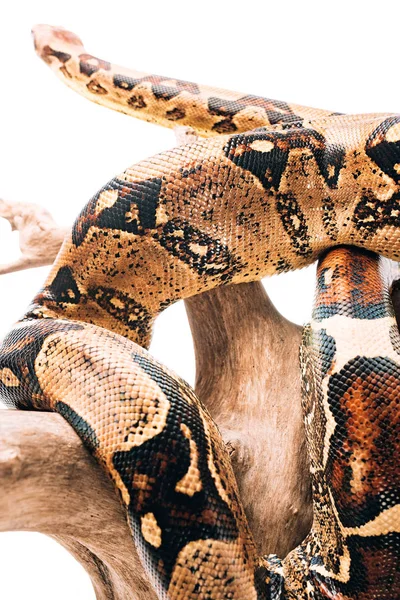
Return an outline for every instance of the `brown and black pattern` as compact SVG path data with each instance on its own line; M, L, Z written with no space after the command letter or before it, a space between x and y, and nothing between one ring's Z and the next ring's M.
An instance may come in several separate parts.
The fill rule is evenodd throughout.
M308 558L310 580L318 598L341 598L359 600L390 600L400 595L400 523L399 519L400 493L398 470L400 455L400 424L399 417L400 361L393 348L400 342L399 330L393 330L377 340L365 327L365 320L380 322L386 319L395 322L379 259L375 254L348 248L339 248L329 253L320 261L317 288L317 305L322 306L330 296L337 309L331 314L319 315L307 337L304 366L312 369L307 372L308 385L302 385L306 407L306 428L314 482L314 524L312 532L302 545L303 551L311 548ZM300 562L302 554L294 550L290 561ZM377 298L381 298L381 310L377 313L375 309ZM340 272L346 265L349 270L341 276ZM360 291L365 300L359 303ZM324 388L326 395L318 398ZM364 269L356 268L364 262ZM312 385L312 378L320 384ZM334 530L335 521L340 527ZM321 360L313 360L313 355Z
M49 407L46 398L42 391L38 380L35 361L47 336L52 333L83 329L82 324L65 321L58 321L43 319L32 321L28 320L23 321L6 336L1 343L0 364L0 394L2 399L7 405L23 410L31 410L40 408L48 411Z
M221 133L229 133L237 131L238 128L233 119L236 115L247 108L261 108L265 111L269 124L274 125L280 123L291 123L302 122L303 118L295 114L288 103L276 100L263 98L258 96L247 95L235 100L228 100L221 98L212 96L208 98L208 109L210 114L223 117L223 119L214 124L212 130Z
M66 53L61 51L57 51L56 49L53 49L49 46L44 46L43 51L43 58L46 62L48 61L50 57L54 57L59 61L62 63L65 63L71 59L71 54ZM46 56L47 58L48 56L47 61L46 60Z
M238 497L235 481L218 431L187 384L174 377L130 341L95 326L45 319L29 323L11 333L1 347L0 371L1 381L8 377L4 386L10 405L56 410L69 422L95 456L110 468L111 474L119 487L128 512L128 519L139 553L150 568L152 580L161 597L179 581L179 556L195 547L191 572L194 588L193 594L185 596L195 598L200 580L209 588L209 597L220 598L231 589L230 597L236 600L253 595L254 600L265 598L261 584L255 580L255 552ZM221 569L218 565L216 547L228 553L232 560ZM54 377L62 360L62 382L54 389ZM20 380L18 386L4 370L14 366L12 375ZM178 589L167 597L183 598ZM23 393L24 405L14 388L24 386L18 391ZM98 399L91 405L86 401L95 395ZM20 373L26 364L30 367L29 373ZM203 555L198 566L196 557ZM27 403L32 395L35 401ZM199 579L196 585L196 567Z
M329 188L336 188L340 173L344 165L345 147L338 143L334 144L328 143L320 133L311 129L300 127L295 127L281 131L269 132L265 130L255 133L233 136L224 149L225 154L239 167L248 170L259 179L263 186L267 189L273 188L278 191L282 176L286 169L290 151L300 148L309 150L313 155L318 165L320 172Z
M139 336L145 336L153 320L153 316L149 314L145 307L135 300L129 295L113 288L107 288L99 286L99 287L88 289L88 297L94 301L109 314L115 319L123 323L129 328L138 331Z
M35 27L35 46L38 53L63 80L91 100L142 119L162 122L165 126L172 127L177 123L193 126L201 135L209 136L235 132L242 132L266 125L274 125L278 123L290 123L312 118L328 116L335 114L330 111L305 107L267 98L213 88L179 79L139 72L114 65L95 57L86 51L80 39L73 34L62 29L43 25Z
M374 340L375 358L363 356L359 339L368 337L361 314L352 326L348 308L366 283L364 277L356 276L351 280L330 275L327 279L320 276L317 287L317 302L320 294L341 298L341 305L336 314L314 322L305 334L302 349L302 384L307 439L313 476L314 526L307 539L282 562L289 598L303 598L359 600L390 600L400 595L399 561L400 541L396 513L400 500L398 481L398 456L400 445L400 432L398 420L398 394L400 387L399 361L385 355L393 355L390 339ZM330 252L320 261L319 274L332 273L335 263L340 269L351 251L358 260L367 255L373 305L375 297L381 295L386 298L385 314L374 319L393 318L378 258L359 251L342 248ZM341 367L343 352L349 353L353 357ZM367 300L364 305L365 316L370 319ZM375 287L382 288L381 292L372 291ZM353 327L351 334L345 331Z
M136 235L143 235L146 229L156 229L156 214L162 182L160 178L151 178L138 183L133 183L115 178L107 184L91 199L77 219L73 227L72 238L76 247L82 244L90 227L97 227L103 229L113 229L130 233ZM111 206L101 210L97 210L101 195L108 192L117 192L117 197Z
M318 269L318 293L313 312L313 320L320 321L335 315L342 314L355 319L371 320L383 317L387 314L387 292L379 285L380 275L377 270L378 258L373 253L365 252L356 252L350 247L343 247L338 259L334 253L328 254L322 268Z
M113 478L121 495L138 552L159 597L165 600L324 600L393 600L400 597L400 520L399 459L400 337L377 250L391 258L400 257L399 212L399 116L346 116L123 69L88 55L78 37L61 29L42 26L36 30L35 49L66 83L101 104L170 126L177 121L193 126L204 135L239 132L164 153L128 169L99 191L80 214L46 282L25 315L0 346L0 393L11 407L59 411ZM303 409L313 481L314 525L307 539L286 558L258 556L241 506L228 455L214 424L190 388L131 341L148 344L152 322L159 311L177 300L229 282L239 283L308 264L321 255L317 278L317 295L311 325L306 329L301 350Z
M177 218L169 221L156 236L157 241L173 255L178 259L186 263L201 276L218 276L221 282L227 282L243 268L241 264L230 251L227 246L221 243L220 240L212 238L197 228L190 224Z
M240 535L234 516L227 503L222 500L209 469L207 461L208 449L208 442L196 405L184 403L179 385L168 377L162 369L142 355L133 356L133 360L157 383L168 399L171 407L163 433L159 436L149 440L142 445L123 452L116 452L113 459L114 466L120 474L131 497L131 503L128 510L133 532L141 532L140 521L143 516L150 513L154 516L162 532L162 542L158 548L146 542L147 555L151 555L155 571L158 571L160 578L166 579L169 585L177 557L186 544L198 540L209 539L235 542ZM189 438L183 434L183 425L187 425L199 455L198 468L202 484L202 488L191 495L176 490L190 467L190 453ZM138 493L142 488L141 481L147 481L145 493ZM152 460L145 459L153 456Z
M276 203L276 209L282 222L283 226L291 241L292 246L296 253L305 257L310 256L312 253L310 242L310 236L308 231L307 222L302 210L294 196L289 194L279 194Z
M317 600L324 600L332 598L358 600L392 600L398 597L400 586L400 563L399 559L400 547L400 536L397 532L378 536L349 536L346 543L350 559L348 582L342 582L314 571L311 577L312 585L316 592L313 597Z
M138 86L140 86L145 83L150 83L154 97L158 100L171 100L184 91L197 95L200 91L198 85L194 83L178 80L174 80L174 85L167 85L164 83L172 80L170 78L162 76L150 75L137 78L133 78L120 74L115 74L113 78L113 82L116 87L124 90L131 91Z
M400 193L395 193L388 199L382 200L370 193L362 196L355 209L353 216L353 221L355 228L361 232L367 238L375 233L387 227L394 227L398 225L400 216Z
M366 153L379 167L386 174L393 179L396 183L400 183L400 115L393 115L382 121L371 134L368 138L366 144Z
M100 70L111 71L111 64L107 61L102 60L95 57L86 53L84 53L79 56L79 64L80 72L85 75L90 76L96 73Z
M323 214L322 221L323 219L323 225L330 239L334 242L336 242L339 236L339 232L337 222L335 204L331 197L327 196L329 197L324 198L322 206Z
M334 438L330 445L327 476L331 479L332 494L343 525L347 527L358 527L379 516L383 508L387 510L397 505L400 499L400 484L398 477L400 454L400 441L395 433L399 431L399 398L400 366L394 360L383 356L371 358L358 356L348 362L341 370L330 377L328 387L328 403L337 423ZM363 466L363 484L357 480L360 461ZM363 424L363 428L354 427L359 422Z
M59 269L55 277L49 286L48 285L42 295L42 303L49 302L59 304L78 304L81 299L81 293L74 278L73 272L70 267L66 266Z

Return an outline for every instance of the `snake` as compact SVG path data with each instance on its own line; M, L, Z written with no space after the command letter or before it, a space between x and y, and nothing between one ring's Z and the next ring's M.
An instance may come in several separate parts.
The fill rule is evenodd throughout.
M280 599L391 600L400 599L400 524L399 453L400 337L391 297L392 282L387 274L387 259L400 261L400 116L392 113L347 115L229 91L122 68L88 54L78 36L60 27L42 25L34 28L35 51L68 86L98 104L165 126L188 125L202 138L146 159L118 174L88 201L69 232L45 282L0 346L0 394L6 405L24 410L56 411L67 420L113 480L126 511L127 519L140 559L160 600L276 600ZM243 283L304 266L318 260L316 294L310 323L304 329L300 352L303 411L313 490L313 525L305 540L282 559L275 555L259 556L242 506L228 454L217 427L189 385L148 354L152 325L158 314L174 302L222 285Z

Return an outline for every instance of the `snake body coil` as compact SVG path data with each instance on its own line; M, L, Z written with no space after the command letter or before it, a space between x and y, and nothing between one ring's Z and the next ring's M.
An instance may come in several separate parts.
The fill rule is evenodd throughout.
M400 260L400 115L342 115L130 71L88 55L77 37L63 30L41 26L36 31L36 50L68 85L97 102L165 125L186 124L213 138L166 152L133 166L106 184L86 205L66 239L43 288L0 348L0 393L10 405L23 409L55 410L65 417L109 473L121 493L137 549L159 598L174 600L276 600L280 599L395 600L400 598L400 528L399 447L400 341L380 254ZM308 537L282 561L275 556L258 557L241 505L230 463L215 425L190 388L146 353L153 319L171 303L222 284L243 282L308 264L319 258L316 299L311 325L305 329L301 353L304 417L313 480L314 524Z

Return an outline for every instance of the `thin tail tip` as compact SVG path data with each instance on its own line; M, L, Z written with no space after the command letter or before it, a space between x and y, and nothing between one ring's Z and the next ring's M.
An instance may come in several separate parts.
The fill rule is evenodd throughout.
M82 52L83 44L79 37L72 32L67 30L60 26L53 26L45 24L37 24L32 27L31 31L35 49L41 58L44 58L48 56L48 51L45 50L49 48L53 50L64 51L68 52L68 49L79 48Z

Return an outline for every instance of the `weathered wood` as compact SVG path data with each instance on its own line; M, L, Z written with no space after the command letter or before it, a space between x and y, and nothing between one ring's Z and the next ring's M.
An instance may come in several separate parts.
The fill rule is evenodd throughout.
M0 476L1 484L0 505L0 531L36 531L52 536L70 551L88 572L99 600L152 600L156 598L138 558L120 501L110 480L83 446L79 438L68 424L60 415L49 413L25 412L10 410L0 412Z
M274 552L283 557L304 538L311 525L311 501L310 482L300 399L299 347L302 329L283 318L270 301L261 283L256 282L217 289L185 301L194 340L197 373L195 390L217 423L228 446L242 499L251 529L261 553Z
M39 205L19 202L13 203L0 199L0 217L8 220L13 231L19 231L19 243L21 254L16 260L10 263L0 264L0 275L26 269L52 264L69 228L59 226L48 211Z

